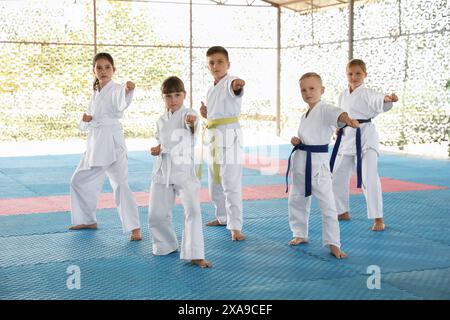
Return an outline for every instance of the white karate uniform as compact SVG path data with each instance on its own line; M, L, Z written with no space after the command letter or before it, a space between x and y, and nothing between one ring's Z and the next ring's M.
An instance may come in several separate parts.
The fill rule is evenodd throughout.
M322 240L324 246L333 245L340 247L340 232L332 189L332 183L328 153L312 153L311 159L312 161L311 171L312 175L312 195L318 199L320 208L322 215ZM308 240L308 227L311 201L312 197L305 197L305 179L306 151L298 150L294 152L292 162L292 185L289 194L288 202L289 214L289 224L294 237L299 237ZM342 127L344 124L336 122L343 110L321 101L312 108L307 116L304 113L301 118L298 133L301 143L307 145L322 145L329 144L332 136L338 126Z
M199 196L200 183L195 173L194 156L195 136L198 130L198 119L194 126L195 130L193 135L186 121L186 116L190 114L197 116L195 111L184 106L172 114L169 110L157 120L157 129L156 138L161 147L161 153L156 158L153 167L148 221L152 239L153 255L166 255L178 249L178 243L172 222L172 212L176 196L180 196L184 209L184 228L182 237L180 258L185 260L204 259L204 244Z
M133 91L126 95L125 90L125 85L116 84L111 80L99 91L95 91L91 99L87 113L93 117L90 122L80 122L80 130L88 131L87 148L80 162L71 179L70 191L71 197L71 212L72 224L76 225L83 224L93 224L97 222L95 212L97 202L101 192L105 176L109 178L114 193L114 197L121 221L124 234L140 227L138 208L136 202L128 184L128 173L127 150L121 126L119 119L123 117L123 112L131 103Z
M381 185L377 169L377 163L379 152L379 140L377 131L373 122L369 122L360 124L361 135L362 163L362 188L367 204L367 214L369 219L383 218L383 207ZM333 190L335 198L337 213L341 214L349 211L349 180L356 167L356 129L347 126L344 131L333 171ZM373 119L379 114L392 109L393 103L384 103L384 94L378 93L362 85L351 92L347 89L342 92L339 98L339 106L348 113L351 118L356 119Z
M215 206L215 215L217 220L222 224L227 224L227 229L234 230L242 230L243 222L242 185L243 138L242 131L239 122L229 124L221 125L213 129L208 129L208 134L205 142L209 147L208 176L209 193ZM241 110L241 102L243 94L243 89L236 95L231 86L233 80L238 78L227 75L208 90L206 99L207 113L208 120L236 117L239 117ZM215 137L216 151L220 174L221 184L214 183L214 174L212 157L213 145L212 141Z

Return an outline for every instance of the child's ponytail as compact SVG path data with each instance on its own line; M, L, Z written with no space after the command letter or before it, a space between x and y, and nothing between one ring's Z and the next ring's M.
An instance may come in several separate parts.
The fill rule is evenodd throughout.
M93 84L93 90L96 91L98 90L99 86L99 81L97 77L95 77L95 80Z

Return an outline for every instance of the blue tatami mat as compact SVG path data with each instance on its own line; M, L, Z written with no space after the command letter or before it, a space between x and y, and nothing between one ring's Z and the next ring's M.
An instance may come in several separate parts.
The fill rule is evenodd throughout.
M445 285L450 277L450 242L444 243L415 237L413 227L400 231L393 227L380 234L369 231L370 223L363 215L350 221L341 222L341 236L343 249L349 254L348 260L335 260L321 244L321 218L317 205L313 203L310 221L310 244L292 247L287 244L291 237L287 219L287 206L280 200L246 201L244 208L248 214L245 230L247 241L237 243L229 240L229 232L223 227L204 227L206 256L215 264L211 270L200 269L179 260L178 252L161 258L151 255L151 240L147 229L143 230L144 241L131 243L122 233L116 209L101 210L98 214L99 231L67 231L71 216L67 213L39 214L1 217L1 230L0 245L3 253L0 258L0 277L4 280L0 292L1 299L248 299L450 299L450 287ZM78 265L81 271L83 293L66 288L67 275L66 270L69 265ZM368 290L366 283L368 278L367 269L371 265L380 266L382 277L382 290ZM182 207L178 205L174 211L174 224L179 238L182 231ZM212 205L202 205L204 223L212 217ZM424 279L423 287L418 280L413 287L408 285L410 279ZM146 219L146 207L140 209L142 224ZM53 225L47 233L42 225ZM22 224L19 231L14 226L14 222ZM24 217L33 221L26 225ZM385 207L391 206L388 199Z
M179 259L179 251L166 256L152 256L152 241L147 226L147 206L139 208L143 240L131 243L123 232L116 208L97 210L98 230L70 231L70 212L27 214L0 216L0 299L89 299L214 300L218 299L235 300L367 299L371 300L450 299L450 189L383 193L383 200L386 228L385 232L371 232L363 194L352 195L350 201L352 220L340 222L341 244L349 258L336 260L322 244L322 220L317 201L312 201L309 229L309 243L291 247L288 243L292 236L289 226L287 199L277 199L244 201L244 232L247 238L241 242L231 242L229 230L224 227L203 227L206 258L214 264L212 269L202 269ZM0 158L0 199L61 195L68 195L70 178L79 160L79 155L67 156ZM450 162L382 154L379 161L380 175L401 180L450 187ZM152 161L146 152L129 152L130 185L133 191L148 191ZM248 187L283 184L284 176L263 176L258 170L244 169L243 185ZM183 229L183 209L181 205L175 205L173 215L174 227L180 242ZM67 269L74 266L80 269L80 289L68 289L67 282L70 276ZM368 289L371 265L380 269L380 289ZM210 203L201 203L203 224L214 217L214 206ZM281 146L278 151L281 159L286 159L290 150L290 146ZM110 185L105 181L104 192L110 192ZM207 180L205 175L203 181L204 188Z

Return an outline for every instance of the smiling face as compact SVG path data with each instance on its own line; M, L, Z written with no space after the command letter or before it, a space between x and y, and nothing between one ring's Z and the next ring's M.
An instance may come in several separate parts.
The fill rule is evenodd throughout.
M112 64L106 59L99 58L95 63L93 71L96 77L99 81L100 87L104 87L111 79L113 75L115 70Z
M366 77L367 77L367 73L365 72L361 66L355 65L351 65L346 68L346 72L349 86L351 91L355 90L357 88L363 84Z
M167 109L171 111L172 113L180 109L183 104L186 94L184 91L182 91L178 92L164 93L162 96L165 103Z
M220 53L214 53L214 54L207 56L207 58L208 68L216 83L226 75L230 66L230 64L227 58L224 54Z
M313 107L321 100L321 96L324 92L324 88L319 78L312 76L311 77L307 77L300 80L300 88L303 100L311 107Z

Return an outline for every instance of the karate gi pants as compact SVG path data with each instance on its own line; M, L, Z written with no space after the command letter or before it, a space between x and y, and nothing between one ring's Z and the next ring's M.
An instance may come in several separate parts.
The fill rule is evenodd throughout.
M289 219L289 224L294 237L299 237L308 240L309 219L311 202L312 196L317 198L322 216L322 241L324 246L334 245L340 248L340 232L332 189L331 173L323 167L318 174L312 177L312 195L308 197L305 197L305 177L304 173L293 172L292 181L288 199Z
M383 216L383 206L381 184L377 169L378 153L372 148L362 152L362 189L366 200L367 208L367 215L369 219L382 218ZM333 172L333 192L335 197L336 207L338 214L349 212L349 184L350 178L356 167L356 155L339 155L338 154Z
M208 179L209 193L214 204L215 208L215 216L220 224L226 224L228 230L242 230L243 224L242 182L242 150L236 141L231 147L227 148L221 147L217 147L218 159L226 159L218 162L220 172L221 184L214 183L214 173L212 160L208 166Z
M200 183L197 181L189 180L183 185L169 184L168 188L165 184L152 182L150 194L150 198L148 221L150 231L152 238L152 250L154 255L166 255L178 249L178 242L172 222L172 210L175 203L176 196L180 197L184 210L184 227L182 235L180 258L184 260L204 259L204 243L199 195Z
M116 204L122 225L123 232L127 233L140 228L138 208L133 194L128 185L128 172L127 151L123 148L119 146L115 149L117 160L109 166L101 167L80 168L82 160L71 178L70 190L71 202L71 219L73 225L97 223L95 211L96 207L104 182L105 176L108 176L113 192L115 204Z

